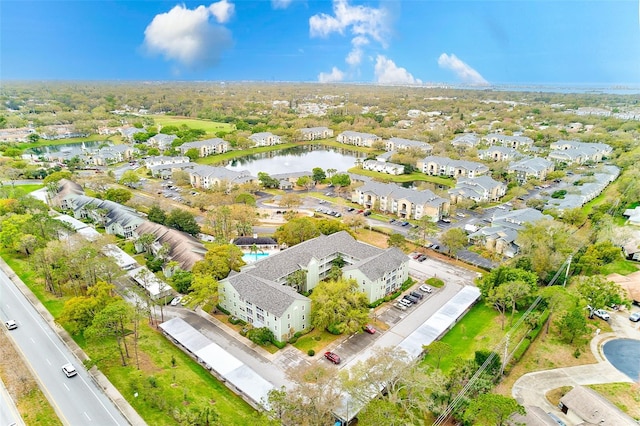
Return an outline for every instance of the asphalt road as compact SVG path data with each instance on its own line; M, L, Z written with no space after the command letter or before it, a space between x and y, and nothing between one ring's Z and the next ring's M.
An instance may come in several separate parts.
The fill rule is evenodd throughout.
M99 426L106 425L125 425L129 424L116 407L92 381L82 364L49 326L19 290L15 286L4 272L0 270L0 316L3 322L9 319L15 320L20 327L8 332L39 382L43 391L63 423L69 425ZM67 378L60 367L70 361L79 372L75 377Z

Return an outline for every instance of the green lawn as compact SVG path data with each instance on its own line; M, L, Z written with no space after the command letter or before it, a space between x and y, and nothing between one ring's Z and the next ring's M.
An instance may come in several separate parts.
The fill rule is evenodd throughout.
M481 303L477 303L441 340L451 346L451 356L443 357L440 363L440 367L444 372L448 371L451 367L455 358L473 359L476 350L493 350L495 346L503 337L509 327L509 318L507 316L505 330L501 330L500 326L500 322L497 311L494 310ZM436 364L436 360L432 357L426 356L423 362L430 366L435 368Z
M138 353L140 365L140 370L136 368L135 355L132 336L128 336L129 352L128 366L124 367L120 364L120 357L114 340L109 338L98 341L88 341L82 336L72 336L92 360L89 364L96 364L148 424L159 425L174 425L178 423L171 417L176 410L191 410L199 412L210 408L216 411L225 424L242 426L251 423L258 425L262 423L256 411L199 364L175 346L159 332L148 325L143 318L141 325ZM66 299L51 296L38 281L36 274L31 270L26 258L13 252L3 249L0 254L7 263L25 283L55 318L59 318ZM175 368L171 363L175 359ZM133 396L137 391L138 397Z
M143 321L140 333L139 346L139 357L140 369L137 369L132 336L127 337L131 357L127 361L129 365L122 367L114 339L105 339L98 342L77 339L91 356L98 354L92 359L149 425L172 425L176 423L171 414L177 410L200 412L209 408L216 411L225 424L241 426L252 423L261 424L256 411L214 377L204 368L166 339L161 333L149 326ZM137 391L138 397L133 396Z
M216 122L205 120L195 119L183 117L175 117L163 115L149 116L154 119L155 123L164 126L171 125L178 126L185 125L193 129L203 129L209 134L213 135L218 132L222 131L228 133L236 129L233 124Z
M308 350L313 349L317 353L323 348L341 336L332 335L325 330L320 331L315 329L307 334L300 337L297 341L293 346L301 351L306 354Z
M621 275L626 275L630 274L639 270L638 264L639 263L623 259L620 259L605 265L601 269L601 274L605 275L605 276L613 273L617 273Z
M122 138L118 135L110 135L106 136L104 135L94 134L87 137L50 140L41 139L35 143L27 142L17 144L18 149L23 149L36 148L48 146L53 146L71 144L78 144L85 142L107 141L116 144L122 144Z
M443 177L426 175L419 172L415 172L410 174L396 175L391 175L384 173L367 170L365 170L359 167L353 167L348 170L348 172L375 178L382 180L382 181L399 183L412 182L416 181L429 182L448 187L452 187L455 186L455 180Z
M19 189L18 188L25 193L29 193L42 188L45 186L41 184L25 184L23 185L16 185L16 189ZM4 188L9 186L8 185L4 185L0 188Z

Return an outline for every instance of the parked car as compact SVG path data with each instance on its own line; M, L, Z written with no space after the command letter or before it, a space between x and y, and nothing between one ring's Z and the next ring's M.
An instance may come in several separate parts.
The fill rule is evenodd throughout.
M633 322L636 322L640 321L640 312L634 312L629 316L629 320Z
M368 324L364 326L364 331L370 334L375 334L376 332L376 330L372 325Z
M16 321L14 320L7 320L6 322L5 320L5 325L8 330L13 330L18 328L18 325Z
M408 307L398 302L397 302L392 305L392 306L397 309L402 311L406 311L407 308Z
M456 213L456 216L461 218L465 218L466 216L465 214L461 213Z
M433 289L429 286L425 284L423 284L419 286L419 288L420 290L426 293L432 293Z
M447 223L449 223L452 221L448 218L443 218L442 217L441 222Z
M372 214L373 213L369 210L365 210L363 213L364 216L368 216Z
M62 370L67 377L69 378L74 376L77 375L77 371L74 366L70 363L68 363L62 366Z
M404 297L404 299L407 299L413 303L416 303L416 305L419 301L419 299L409 294L406 294Z
M426 260L427 258L427 256L425 255L420 255L417 260L420 262L422 262Z
M173 299L172 300L170 303L171 306L176 306L181 303L182 297L178 296Z
M415 253L416 254L412 255L412 258L415 260L419 259L418 258L422 256L422 254L420 253Z
M610 319L610 315L609 314L606 310L602 309L598 309L593 312L594 315L606 321L607 321Z
M410 295L417 298L417 299L421 299L425 296L424 295L420 293L415 291L412 291L411 290Z
M324 357L333 363L337 365L338 364L340 364L341 360L339 356L336 353L328 351L324 353Z
M406 299L403 298L399 300L398 303L406 307L411 307L413 303L410 301Z
M439 245L435 244L434 243L431 247L431 249L436 250L437 250L441 247Z
M553 420L560 426L566 426L566 423L563 421L553 413L551 412L547 412L548 416Z
M409 222L406 221L402 223L401 226L405 227L409 225Z

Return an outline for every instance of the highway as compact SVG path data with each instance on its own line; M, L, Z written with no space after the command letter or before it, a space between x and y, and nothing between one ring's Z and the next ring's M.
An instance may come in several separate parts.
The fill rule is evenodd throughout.
M0 316L3 322L11 318L18 323L18 328L7 332L15 342L25 360L40 383L44 393L63 423L67 425L99 426L106 425L128 425L129 423L116 407L92 380L83 366L54 331L10 280L4 271L0 270ZM78 375L67 378L60 367L70 361L78 371Z

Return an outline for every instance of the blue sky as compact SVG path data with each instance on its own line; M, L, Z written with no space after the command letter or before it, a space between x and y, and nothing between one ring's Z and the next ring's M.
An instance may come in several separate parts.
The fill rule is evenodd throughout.
M412 83L493 84L640 84L640 0L498 0L494 1L422 0L383 1L329 0L224 0L212 2L192 2L91 0L59 1L1 0L0 5L0 80L169 80L354 82L400 84Z

